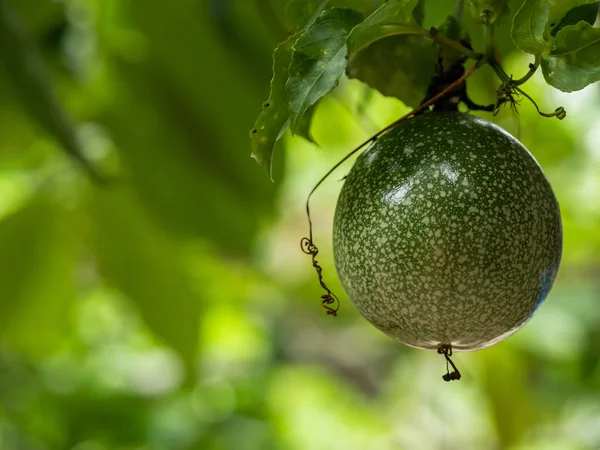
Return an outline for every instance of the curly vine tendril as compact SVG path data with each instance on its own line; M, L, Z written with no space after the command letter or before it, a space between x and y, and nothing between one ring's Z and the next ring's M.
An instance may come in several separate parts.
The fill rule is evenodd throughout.
M328 288L323 279L322 272L322 268L316 259L319 250L313 243L311 239L304 237L301 241L301 248L304 253L312 256L312 264L316 271L321 287L327 292L321 296L322 301L322 305L327 311L327 315L336 316L340 305L340 302L337 296Z

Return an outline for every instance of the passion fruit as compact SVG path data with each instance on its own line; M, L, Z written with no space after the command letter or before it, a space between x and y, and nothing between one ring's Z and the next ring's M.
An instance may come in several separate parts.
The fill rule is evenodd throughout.
M392 129L373 144L357 159L345 181L336 206L333 234L335 266L346 293L361 314L381 331L410 346L427 349L477 350L492 345L514 333L531 317L550 291L559 267L562 250L562 227L559 206L549 183L534 157L518 140L496 125L472 115L453 112L429 112L412 118Z

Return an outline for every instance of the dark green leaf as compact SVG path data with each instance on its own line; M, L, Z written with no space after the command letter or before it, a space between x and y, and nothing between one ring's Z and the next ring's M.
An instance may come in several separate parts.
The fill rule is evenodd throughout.
M197 292L191 286L191 280L182 264L182 242L162 230L145 210L134 192L128 189L97 190L92 204L93 230L93 246L100 270L108 283L116 287L135 304L149 328L166 343L178 351L190 369L194 367L197 353L201 300Z
M380 4L390 0L330 0L328 4L331 7L352 9L361 13L362 14L367 14L371 12L380 6Z
M259 116L252 131L250 132L252 156L267 172L272 180L272 157L275 143L283 134L289 125L290 117L286 94L286 81L288 77L288 69L292 60L293 45L298 38L297 34L287 39L276 48L273 58L273 77L271 81L271 90L269 98L263 105L263 110Z
M514 43L522 50L528 53L539 55L542 51L545 43L544 32L547 21L548 21L549 11L555 0L526 0L514 16L512 25L511 34Z
M583 20L592 25L595 23L598 13L599 4L598 0L563 0L555 4L550 10L545 32L545 36L555 36L560 30L569 25L574 25Z
M473 17L474 17L477 22L493 25L500 25L507 19L510 13L508 2L508 0L467 0L469 8Z
M384 0L288 0L285 6L285 21L288 29L294 32L307 27L327 8L348 8L363 13L369 12L373 6Z
M294 133L298 122L302 117L308 108L314 104L336 86L346 67L348 51L346 44L347 37L350 32L362 19L361 14L349 9L334 8L326 11L318 17L315 21L298 40L295 45L289 72L290 76L286 84L286 90L289 104L292 132Z
M354 57L349 65L347 73L349 77L359 79L387 96L397 97L407 105L413 107L418 106L424 98L429 82L434 73L436 57L436 50L431 41L421 36L409 35L387 37L374 43Z
M350 60L347 71L349 77L359 79L387 96L395 96L411 107L418 106L425 94L430 79L434 72L436 52L431 42L421 36L415 36L421 29L417 26L419 0L391 0L383 5L356 27L349 36Z
M378 9L353 29L348 38L348 46L351 59L360 51L376 41L391 36L396 35L413 33L417 25L413 12L419 3L419 0L390 0Z
M414 19L416 24L420 26L422 26L424 21L425 15L425 0L419 0L413 12Z
M285 17L286 25L289 30L296 31L300 30L306 27L319 16L328 5L329 0L289 0L286 5L285 10Z
M317 103L309 108L304 115L299 121L296 128L296 135L297 135L316 145L317 143L312 135L311 130L311 126Z
M34 120L57 140L65 150L95 178L100 179L99 175L84 155L82 147L76 135L76 131L57 99L44 63L23 25L20 18L12 8L8 0L2 0L0 4L0 58L4 60L7 71L12 79L13 86L31 118Z
M600 28L593 28L588 22L582 21L575 25L569 25L558 32L555 38L549 54L542 59L541 64L545 79L551 85L565 92L570 92L582 89L592 83L600 81Z

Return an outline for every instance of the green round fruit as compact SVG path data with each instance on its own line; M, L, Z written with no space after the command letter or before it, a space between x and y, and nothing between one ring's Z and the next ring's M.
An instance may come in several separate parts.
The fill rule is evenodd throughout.
M361 314L381 331L411 346L433 350L449 344L455 350L474 350L489 346L511 335L528 320L549 292L558 270L562 249L562 227L558 203L546 178L534 158L520 142L496 125L470 114L452 113L426 113L412 118L391 130L372 145L357 159L342 188L334 217L333 246L336 269L346 292Z

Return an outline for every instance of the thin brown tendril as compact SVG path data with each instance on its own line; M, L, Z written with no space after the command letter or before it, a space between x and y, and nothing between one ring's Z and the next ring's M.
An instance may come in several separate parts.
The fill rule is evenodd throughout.
M328 288L323 279L322 272L322 268L315 258L319 251L313 240L313 229L310 211L310 199L319 186L339 167L357 152L367 145L374 142L382 135L388 131L406 120L412 116L421 112L458 87L478 69L486 62L480 59L472 68L442 91L430 99L424 102L418 107L400 118L384 128L365 141L349 153L337 163L323 176L313 188L309 194L306 203L306 210L309 226L309 236L302 238L300 244L301 248L304 253L312 256L312 263L317 273L321 287L327 292L321 296L323 306L327 311L328 315L336 316L338 311L340 302L337 296ZM332 307L329 305L336 305Z
M322 305L327 311L328 315L336 316L340 303L338 297L328 288L323 279L322 272L322 268L316 259L318 252L318 248L306 237L301 240L301 248L304 253L312 256L312 264L317 273L320 285L327 292L321 296L322 301Z
M459 371L449 356L452 356L452 347L449 345L442 345L437 349L438 354L443 354L446 360L446 365L447 373L442 376L443 380L448 382L454 380L461 380L461 375ZM449 370L448 363L452 366L454 372L450 372Z

